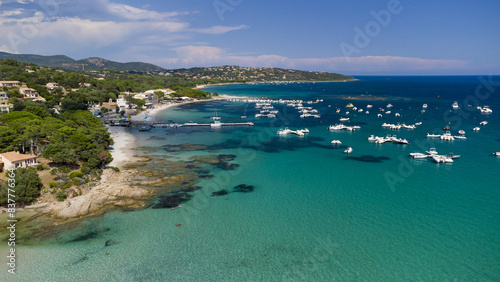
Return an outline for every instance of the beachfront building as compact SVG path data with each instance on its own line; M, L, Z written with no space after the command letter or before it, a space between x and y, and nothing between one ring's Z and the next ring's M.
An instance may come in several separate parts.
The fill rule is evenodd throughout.
M21 86L21 83L18 81L0 81L0 87L17 87Z
M126 100L122 97L120 98L118 98L116 104L118 105L116 106L120 108L120 110L125 110L130 107L129 106L129 105Z
M5 170L13 168L14 169L21 167L26 168L30 167L31 166L37 165L37 161L36 160L37 156L36 155L26 154L20 154L16 152L12 151L11 152L1 153L0 154L0 162L2 162Z
M102 104L102 108L105 108L112 111L116 111L117 105L117 103L112 101L111 97L108 102Z
M146 91L146 92L134 95L134 98L143 100L147 103L144 105L148 108L153 108L157 106L158 104L158 97L154 92L152 93L147 91L152 91L150 90Z

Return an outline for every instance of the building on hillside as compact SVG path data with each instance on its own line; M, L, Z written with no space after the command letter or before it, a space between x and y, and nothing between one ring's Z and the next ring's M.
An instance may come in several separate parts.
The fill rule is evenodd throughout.
M26 99L30 99L42 101L45 101L45 99L39 95L39 94L35 89L23 87L20 87L19 90L20 94Z
M5 170L10 169L15 169L20 167L27 168L29 167L38 165L37 161L37 157L36 155L26 154L20 154L16 152L12 151L11 152L1 153L0 154L0 161L3 162L4 168Z
M9 113L12 106L8 103L9 99L7 93L3 92L0 92L0 112L5 112Z
M50 82L52 83L48 83L47 82L46 87L48 91L52 91L56 89L54 88L61 87L58 83L54 82Z
M0 81L0 87L16 87L21 86L21 83L18 81Z

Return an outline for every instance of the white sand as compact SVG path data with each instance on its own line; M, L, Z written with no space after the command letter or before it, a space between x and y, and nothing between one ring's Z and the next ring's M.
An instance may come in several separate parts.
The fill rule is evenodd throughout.
M127 128L123 127L108 127L109 132L111 133L111 137L114 141L114 150L111 150L110 152L114 160L108 165L115 167L120 167L120 168L128 162L133 161L135 153L133 151L137 144L137 140L135 136L127 132Z

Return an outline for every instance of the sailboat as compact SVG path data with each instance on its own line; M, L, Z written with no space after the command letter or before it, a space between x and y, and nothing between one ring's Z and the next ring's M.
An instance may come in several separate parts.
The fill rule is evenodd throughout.
M215 116L212 116L211 119L214 120L219 120L222 118L217 115L217 110L215 110Z
M246 110L249 104L247 104L246 108L245 106L244 114L239 118L242 119L246 119L247 118L246 114Z

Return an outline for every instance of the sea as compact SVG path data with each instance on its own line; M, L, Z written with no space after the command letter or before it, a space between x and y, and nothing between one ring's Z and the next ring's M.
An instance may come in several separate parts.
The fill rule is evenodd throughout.
M210 123L213 116L219 116L222 123L253 122L254 126L156 128L147 132L129 129L138 139L137 155L152 157L147 167L138 169L156 169L165 174L197 173L196 189L186 193L191 197L177 208L161 208L166 195L156 200L157 205L138 211L115 211L87 219L48 238L37 238L36 243L18 241L16 275L9 274L6 267L7 243L1 242L0 253L5 254L0 281L500 281L500 158L492 154L500 150L500 76L356 76L356 81L340 82L242 84L211 86L204 90L221 94L272 100L271 105L279 112L275 118L257 118L256 102L239 99L187 104L159 113L158 120L173 123ZM409 153L427 151L434 147L439 153L461 155L451 163L436 163L429 159L411 159ZM303 106L319 110L320 118L301 118L297 109L278 100L303 100ZM376 144L367 140L370 135L381 136L394 135L411 141L408 145L390 143ZM446 125L455 137L464 129L466 138L449 141L426 138L427 133L442 134ZM349 117L343 124L362 128L352 131L330 131L327 126L339 123L341 117ZM415 129L392 130L381 127L382 123L419 124ZM290 135L278 136L277 131L286 127L292 130L309 128L305 136ZM478 107L489 106L494 112L482 115ZM352 153L344 154L346 147L353 147ZM331 140L340 140L342 145L332 145ZM345 108L351 102L358 110ZM460 109L451 108L456 100ZM227 194L213 195L225 189Z

